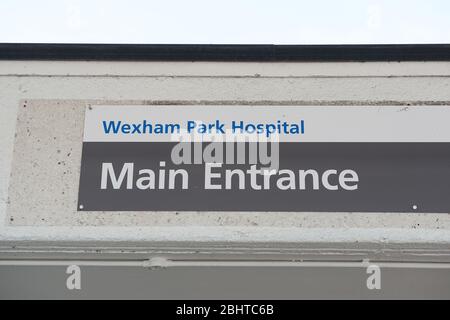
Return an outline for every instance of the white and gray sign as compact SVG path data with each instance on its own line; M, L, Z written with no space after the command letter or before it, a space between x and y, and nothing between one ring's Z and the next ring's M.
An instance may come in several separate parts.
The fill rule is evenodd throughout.
M86 109L85 125L79 194L78 210L89 211L257 211L328 212L450 212L450 126L446 123L450 116L450 108L443 106L419 106L411 107L385 106L132 106L93 106Z

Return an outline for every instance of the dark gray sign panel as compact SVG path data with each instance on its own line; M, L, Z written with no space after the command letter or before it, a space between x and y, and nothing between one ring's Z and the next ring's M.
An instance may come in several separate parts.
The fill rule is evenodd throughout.
M436 119L435 126L448 111L442 108L402 115L393 107L383 107L382 112L366 107L286 107L273 112L277 107L237 107L179 106L175 107L153 106L103 106L87 110L80 179L78 210L89 211L258 211L325 212L424 212L443 213L450 212L450 143L448 130L430 129L429 124L418 129L417 124ZM250 155L258 149L259 142L216 142L214 152L211 152L212 140L203 132L190 142L184 142L182 149L185 162L179 164L174 155L180 144L173 132L176 128L198 130L201 123L220 134L234 126L235 132L247 124L262 125L259 135L276 135L275 145L268 145L267 155L277 156L276 170L268 172L269 162L259 154L252 160ZM244 161L238 159L239 149L246 155ZM208 152L215 157L213 162L204 157ZM200 161L194 157L196 152L201 155ZM322 121L328 115L334 118ZM357 122L352 130L351 121Z

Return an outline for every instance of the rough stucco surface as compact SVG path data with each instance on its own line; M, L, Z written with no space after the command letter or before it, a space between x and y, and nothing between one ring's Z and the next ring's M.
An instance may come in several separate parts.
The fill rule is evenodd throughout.
M450 77L436 75L443 67L433 69L432 76L397 76L389 74L389 63L376 69L376 76L366 75L346 77L345 71L354 72L356 67L350 64L338 72L343 75L294 77L278 75L274 77L256 76L223 77L216 75L209 77L185 76L81 76L45 75L22 76L4 75L0 77L1 134L0 139L2 154L0 166L0 217L4 226L0 231L4 239L14 234L22 234L23 238L40 236L46 239L52 239L50 230L61 237L83 239L83 231L64 232L63 227L108 226L112 229L90 230L89 237L99 240L114 232L120 241L120 233L112 230L116 227L136 227L136 235L142 227L180 227L224 226L236 227L238 232L229 241L240 238L251 242L253 232L260 226L266 237L259 234L254 237L268 241L277 233L267 232L267 227L284 228L293 234L301 235L303 230L317 228L318 234L305 232L311 239L333 241L333 230L358 230L347 234L357 240L365 237L375 239L374 234L382 234L384 240L391 232L406 242L426 236L437 241L447 241L450 231L450 214L338 213L249 213L185 212L180 213L148 212L131 213L91 212L76 212L85 104L211 103L306 104L401 104L450 104ZM211 231L210 240L223 238L215 227ZM80 64L81 70L90 70L88 65ZM252 227L252 233L246 234L245 227ZM31 229L20 229L21 226L36 227ZM209 63L208 67L214 75L214 68ZM179 237L188 234L185 228ZM208 228L203 228L204 235L209 233ZM172 239L177 239L177 234L171 234ZM152 232L153 236L161 233Z

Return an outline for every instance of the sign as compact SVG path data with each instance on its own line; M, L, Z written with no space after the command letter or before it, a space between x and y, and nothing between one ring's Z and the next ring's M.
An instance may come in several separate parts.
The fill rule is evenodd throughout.
M450 211L450 107L440 106L253 106L188 105L156 106L117 105L113 106L90 106L86 108L79 194L78 210L89 211L269 211L316 212L425 212L442 213Z

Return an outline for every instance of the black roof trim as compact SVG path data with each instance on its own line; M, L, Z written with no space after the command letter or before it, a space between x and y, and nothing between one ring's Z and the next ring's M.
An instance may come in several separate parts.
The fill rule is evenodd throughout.
M0 60L86 60L109 61L273 61L406 61L450 61L450 44L426 44L376 45L202 45L193 44L189 45L143 44L36 44L14 43L0 43Z

